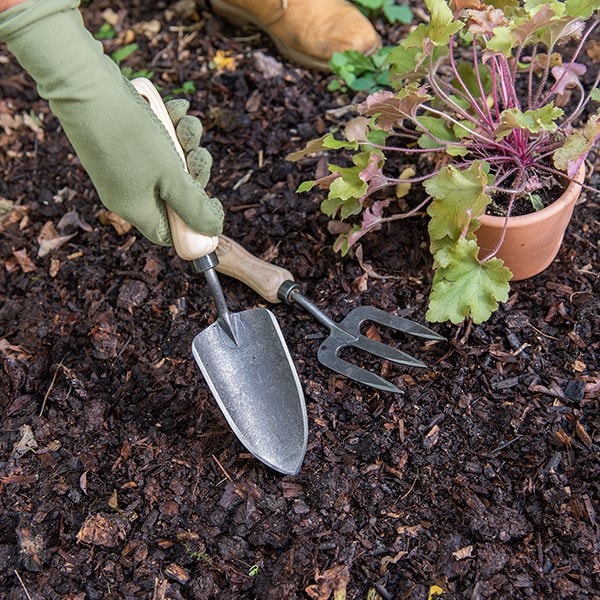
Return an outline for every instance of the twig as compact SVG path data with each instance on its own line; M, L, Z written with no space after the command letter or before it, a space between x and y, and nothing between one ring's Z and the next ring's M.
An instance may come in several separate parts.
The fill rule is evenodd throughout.
M132 338L132 336L130 335L122 348L118 353L114 359L111 364L111 366L114 366L115 364L124 352L125 350L128 346Z
M38 417L42 417L46 404L48 398L53 388L59 371L63 366L62 358L55 370L52 380L48 389L44 397L40 411Z
M17 570L15 569L14 568L14 572L19 582L22 587L25 594L29 600L33 600L33 599L29 593L24 583Z
M407 493L398 499L398 502L403 500L410 495L410 494L413 490L416 484L419 475L418 468L414 479L414 480L410 488L407 492Z
M499 446L491 451L492 455L498 452L503 450L517 441L522 437L524 436L521 435L516 435L514 438L503 443Z
M546 334L528 322L526 322L526 324L539 334L543 336L544 337L554 340L558 340L558 338L550 335Z
M215 455L213 453L212 457L225 476L229 481L233 483L233 479L232 478L227 472Z

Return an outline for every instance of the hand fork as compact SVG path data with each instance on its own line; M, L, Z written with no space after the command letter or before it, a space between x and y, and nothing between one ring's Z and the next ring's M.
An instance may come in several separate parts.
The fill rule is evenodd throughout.
M355 308L339 323L332 320L309 299L301 293L300 288L289 271L261 260L251 254L238 244L224 236L220 236L217 251L219 258L219 272L240 280L268 301L274 303L282 301L288 304L297 304L306 310L331 332L318 349L317 357L321 364L351 379L380 390L398 393L400 389L382 377L347 361L340 357L341 349L350 347L365 351L379 357L397 364L413 367L426 367L425 363L397 349L369 338L360 333L360 326L366 321L371 321L401 332L426 339L441 341L446 339L426 327L408 319L400 317L376 308L363 306Z

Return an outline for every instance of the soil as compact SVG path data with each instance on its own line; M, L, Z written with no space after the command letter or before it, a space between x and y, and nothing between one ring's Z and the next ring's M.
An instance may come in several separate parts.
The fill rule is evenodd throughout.
M58 124L14 60L1 49L0 196L15 203L0 230L0 410L0 595L6 599L277 599L600 598L599 396L598 197L584 192L556 261L541 276L513 284L510 299L484 325L433 326L448 342L428 343L369 327L367 335L399 346L428 363L427 369L398 367L365 354L349 357L400 387L399 394L384 393L344 378L319 364L316 351L327 332L301 309L273 305L303 385L308 410L309 440L305 461L298 476L281 476L248 454L228 426L190 354L192 337L216 319L205 282L169 249L154 246L134 230L120 232L104 219L103 207ZM319 212L320 193L296 195L297 184L324 170L323 156L290 164L284 156L344 121L353 98L327 92L328 76L301 69L279 58L269 38L250 29L234 29L200 4L197 15L186 13L184 4L97 1L84 10L87 24L97 32L109 3L116 10L122 39L105 42L108 52L134 38L140 48L125 64L135 69L150 68L165 94L193 80L192 112L205 122L204 144L216 159L210 189L227 207L226 232L252 252L290 270L310 297L336 321L359 305L372 305L423 323L431 278L425 218L400 221L364 241L361 260L334 255L326 218ZM221 278L231 311L265 305L256 294L236 281ZM40 258L40 232L49 221L61 235L75 235ZM231 53L235 69L217 71L210 65L219 51ZM395 41L404 31L376 22L387 43ZM141 25L160 19L160 31L146 38Z

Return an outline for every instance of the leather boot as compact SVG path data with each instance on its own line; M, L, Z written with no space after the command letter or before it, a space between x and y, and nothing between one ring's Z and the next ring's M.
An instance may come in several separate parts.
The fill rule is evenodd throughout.
M381 47L381 40L370 22L356 7L345 0L211 0L213 11L236 25L253 24L267 33L273 40L281 55L305 67L325 71L330 70L328 62L334 52L353 49L369 55Z

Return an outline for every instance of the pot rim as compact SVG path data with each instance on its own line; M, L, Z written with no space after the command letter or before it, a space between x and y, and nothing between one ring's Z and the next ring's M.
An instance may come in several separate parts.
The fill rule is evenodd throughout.
M511 223L511 227L518 227L526 225L529 221L542 220L552 216L560 212L564 209L564 205L571 203L573 199L571 190L577 186L577 197L582 189L580 184L584 181L586 173L585 164L582 164L574 179L569 181L562 194L551 204L540 210L529 214L509 217ZM507 217L501 216L483 214L477 219L481 222L485 222L488 226L495 227L503 227Z

